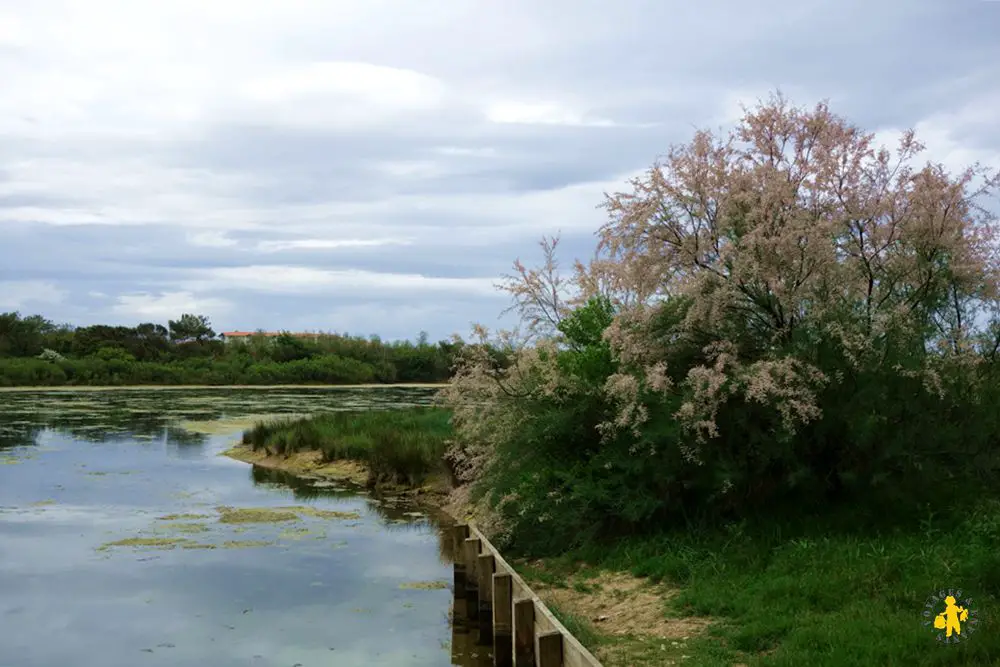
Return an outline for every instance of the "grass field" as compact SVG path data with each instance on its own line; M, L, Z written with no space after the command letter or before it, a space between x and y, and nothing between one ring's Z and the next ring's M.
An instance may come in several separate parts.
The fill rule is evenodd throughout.
M674 594L663 596L663 613L679 621L693 617L710 621L705 631L685 642L662 642L636 633L627 637L607 637L591 619L574 615L572 608L560 608L564 621L592 651L618 643L626 656L620 664L753 665L793 666L910 665L973 666L1000 665L1000 630L996 618L1000 588L1000 501L989 500L970 507L965 517L953 523L929 513L919 525L875 534L830 528L828 519L793 527L738 525L716 535L674 534L598 546L521 568L528 581L583 590L598 571L625 571L661 583ZM925 602L938 590L961 589L973 602L975 624L965 623L962 643L946 645L935 638L940 631L924 625ZM604 595L597 583L593 595Z

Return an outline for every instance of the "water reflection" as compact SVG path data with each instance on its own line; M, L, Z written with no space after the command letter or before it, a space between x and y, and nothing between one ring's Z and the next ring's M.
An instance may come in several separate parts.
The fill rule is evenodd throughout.
M438 556L441 562L454 566L457 546L453 536L454 521L443 513L415 504L408 499L384 495L372 495L366 499L367 509L380 518L386 530L423 531L429 524L437 534ZM452 583L452 602L447 616L452 629L450 646L452 665L463 667L491 667L494 663L490 635L479 630L477 614L470 610L465 595L455 590ZM333 484L327 481L301 477L285 472L253 465L250 474L254 485L282 487L290 490L296 500L314 500L318 498L343 498L354 497L366 491L347 482Z

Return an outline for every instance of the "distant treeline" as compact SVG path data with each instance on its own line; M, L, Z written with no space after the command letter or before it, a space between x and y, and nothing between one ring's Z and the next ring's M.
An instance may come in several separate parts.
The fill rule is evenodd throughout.
M278 336L250 336L247 340L225 343L217 338L206 316L187 314L165 325L145 322L134 327L97 325L84 327L58 325L40 315L24 316L16 312L0 313L0 386L115 385L170 385L183 384L228 385L398 383L432 383L448 381L456 353L463 345L459 340L430 343L423 332L416 341L383 342L376 336L364 337L341 334L323 335L312 341L284 333Z

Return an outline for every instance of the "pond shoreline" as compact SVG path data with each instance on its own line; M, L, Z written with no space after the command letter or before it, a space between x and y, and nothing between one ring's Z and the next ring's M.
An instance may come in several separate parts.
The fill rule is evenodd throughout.
M286 389L365 389L379 388L424 389L442 388L447 387L450 383L370 383L366 384L309 384L271 385L126 385L119 386L101 385L20 386L12 387L0 387L0 393L34 391L57 392L89 391L182 390L219 389L246 389L263 390Z
M273 455L253 450L248 446L237 443L219 455L245 463L306 478L319 478L330 481L347 482L380 495L389 495L406 498L427 510L431 510L450 523L458 522L467 512L467 508L447 479L440 476L431 476L424 485L418 487L380 484L370 488L367 483L368 469L362 462L347 460L323 462L321 452L314 450L304 451L285 456Z

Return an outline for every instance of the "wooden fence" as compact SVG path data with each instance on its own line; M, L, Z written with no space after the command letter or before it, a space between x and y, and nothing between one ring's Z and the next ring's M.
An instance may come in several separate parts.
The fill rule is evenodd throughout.
M495 667L601 667L599 661L567 630L486 538L472 525L463 524L453 527L455 561L454 572L454 600L453 623L479 628L479 643L493 646L494 663Z

